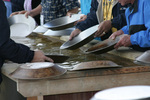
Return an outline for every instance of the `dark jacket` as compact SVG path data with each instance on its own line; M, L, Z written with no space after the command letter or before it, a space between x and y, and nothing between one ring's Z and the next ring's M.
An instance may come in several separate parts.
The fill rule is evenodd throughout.
M4 60L7 60L5 59L18 63L22 63L29 62L33 59L34 53L34 51L31 51L30 48L24 45L16 43L11 39L10 38L10 28L7 20L6 13L6 6L5 8L3 0L0 0L0 68L1 68L4 62ZM0 82L2 81L1 74L0 76Z
M12 6L12 12L20 11L24 10L24 0L11 0Z
M98 4L97 0L92 0L91 6L90 13L87 14L87 19L85 21L79 22L76 26L76 28L81 29L79 30L83 31L88 28L90 27L98 24L98 22L96 14L97 9L98 5ZM112 12L113 17L112 22L112 26L118 29L119 29L126 25L126 21L124 11L125 13L125 8L126 10L127 6L122 6L120 5L122 4L118 3L113 7Z

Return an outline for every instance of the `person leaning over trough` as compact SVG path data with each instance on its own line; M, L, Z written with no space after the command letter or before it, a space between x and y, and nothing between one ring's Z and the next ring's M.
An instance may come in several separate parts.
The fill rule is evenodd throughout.
M150 0L119 0L122 6L123 5L129 4L129 6L126 11L125 14L127 22L127 25L123 27L123 28L116 32L111 35L110 38L114 39L117 35L118 36L122 34L126 34L122 36L119 41L114 47L117 49L122 46L128 47L132 47L135 50L141 51L145 51L150 49L150 17L149 19L150 13Z
M48 61L53 62L53 60L47 57L42 53L44 52L38 51L33 51L29 49L30 48L22 44L16 43L10 38L10 28L7 20L6 13L6 8L4 4L3 0L0 0L0 18L1 16L0 21L0 69L3 66L4 60L8 59L9 60L17 63L34 62L44 62L45 60ZM0 73L0 83L2 82L2 78Z
M95 37L101 37L101 40L103 40L107 38L111 35L112 32L111 31L112 27L114 27L118 29L119 29L126 25L126 21L124 12L127 7L128 6L121 6L118 2L118 0L92 0L91 6L90 13L87 14L87 18L85 18L85 20L80 22L80 21L77 23L76 28L71 34L70 36L70 40L75 36L79 34L83 31L90 27L94 26L95 25L99 24L98 30L96 34L95 33ZM108 33L103 36L102 37L102 33L104 33L104 32ZM112 17L113 14L113 19Z
M30 11L38 6L41 2L41 0L25 0L24 3L24 10L19 11L11 13L10 17L17 14L24 14L28 11ZM34 18L37 24L40 25L40 14L39 14L35 16L34 17Z
M76 13L78 12L79 4L78 0L42 0L41 4L40 4L34 9L29 12L26 13L26 16L32 16L32 17L36 16L36 15L41 13L43 20L44 23L48 22L54 19L68 15L69 16L71 15L69 14Z

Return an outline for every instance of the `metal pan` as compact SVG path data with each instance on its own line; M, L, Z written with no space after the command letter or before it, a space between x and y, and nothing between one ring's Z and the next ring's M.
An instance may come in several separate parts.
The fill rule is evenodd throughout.
M74 29L75 28L67 28L69 29L60 30L54 31L49 29L42 35L51 36L69 36Z
M143 53L143 54L136 58L136 61L139 61L145 63L149 63L150 65L150 50L146 51Z
M44 32L48 31L48 29L42 26L37 26L33 31L33 32L38 33L46 33Z
M81 70L91 69L102 68L113 68L122 67L120 66L115 63L111 61L106 60L102 60L100 61L95 61L85 62L78 64L72 67L74 68L70 70L72 71Z
M46 56L51 58L52 60L53 58L54 63L62 63L66 61L66 60L70 58L69 56L61 55L46 55Z
M27 63L22 65L13 72L10 74L10 76L17 79L30 80L44 79L49 78L54 78L54 77L62 75L67 72L67 70L63 68L62 68L57 65L53 63L47 62L39 62L35 63Z
M107 39L91 47L86 50L85 49L85 53L91 53L100 54L105 53L109 51L114 49L114 45L119 41L120 36L119 36L114 39L115 40L108 38L110 39Z
M34 29L36 25L36 24L35 20L31 17L29 16L27 19L24 14L17 14L19 15L15 15L13 16L8 18L8 20L10 27L10 34L11 32L10 36L13 37L11 36L15 37L13 36L17 37L15 36L20 37L24 37L30 34Z
M82 32L71 40L70 40L66 42L62 45L61 45L60 49L68 49L73 50L78 48L86 44L92 40L94 39L94 34L97 30L98 29L98 25L96 25L92 27L87 29L86 30Z
M44 24L43 26L46 28L48 28L54 30L61 30L72 27L74 26L74 22L75 22L80 19L80 17L84 14L73 14L71 17L67 16L61 17L53 20Z

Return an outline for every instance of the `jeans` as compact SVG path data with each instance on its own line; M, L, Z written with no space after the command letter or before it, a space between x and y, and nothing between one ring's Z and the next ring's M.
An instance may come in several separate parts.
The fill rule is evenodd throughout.
M6 12L7 16L8 18L12 12L12 6L11 2L5 1L4 2L7 9L7 14Z

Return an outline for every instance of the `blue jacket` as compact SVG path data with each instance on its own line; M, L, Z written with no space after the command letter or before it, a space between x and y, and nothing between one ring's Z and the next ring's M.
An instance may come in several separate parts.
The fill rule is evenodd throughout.
M31 51L30 48L24 45L15 43L11 38L10 40L10 28L7 20L6 13L6 6L5 8L3 0L0 0L0 68L1 68L4 62L4 60L6 60L7 59L17 63L22 63L29 62L33 59L34 53L34 51ZM0 76L0 82L2 81L1 74Z
M127 9L125 13L127 22L127 26L123 27L122 29L125 34L127 34L131 35L130 40L132 45L139 45L139 46L144 48L146 47L150 47L150 0L135 0L134 4L132 5L128 8Z
M98 24L98 22L96 14L97 9L98 5L98 4L97 0L92 0L91 5L90 13L87 14L87 19L85 21L79 22L76 26L76 28L81 29L79 30L83 31L88 28ZM124 26L126 25L126 21L124 11L125 13L125 8L126 10L127 6L122 6L120 5L122 4L118 3L113 7L112 11L113 17L112 22L112 26L118 29L120 29Z

